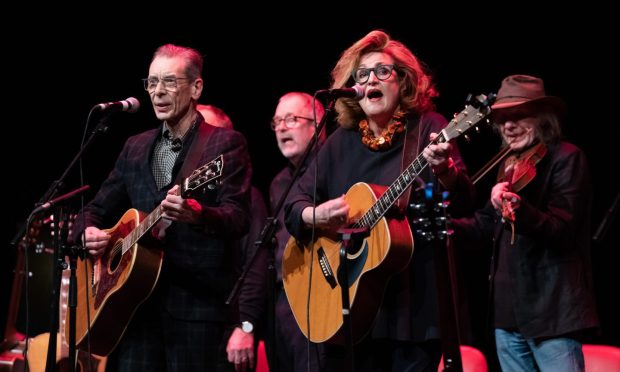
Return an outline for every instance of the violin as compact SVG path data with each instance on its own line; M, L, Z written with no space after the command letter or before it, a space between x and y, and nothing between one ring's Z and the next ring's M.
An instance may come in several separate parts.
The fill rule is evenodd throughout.
M504 166L500 168L498 175L498 182L508 182L508 190L515 193L519 191L534 179L536 175L536 164L544 157L547 152L547 148L544 143L540 142L523 152L516 154L512 154L505 159ZM512 203L517 201L504 200L502 206L502 216L504 220L513 223L515 220L515 212Z

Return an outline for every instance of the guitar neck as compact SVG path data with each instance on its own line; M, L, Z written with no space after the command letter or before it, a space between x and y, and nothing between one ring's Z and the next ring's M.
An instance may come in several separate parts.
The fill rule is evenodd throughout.
M138 224L125 238L122 243L122 252L123 254L128 250L142 238L162 217L163 212L160 204L155 209Z
M419 174L425 169L428 164L421 152L388 188L382 195L354 226L358 228L363 227L373 228L378 222L399 198L411 185ZM446 141L443 131L438 136L436 140L431 143L427 147L432 144L441 143Z
M179 186L180 186L176 193L177 195L181 195L185 198L191 197L194 192L199 189L210 185L221 176L224 162L223 154L219 154L216 158L193 171L191 175L184 179ZM163 211L160 204L129 233L122 242L122 251L123 255L127 251L155 225L159 222L162 217Z

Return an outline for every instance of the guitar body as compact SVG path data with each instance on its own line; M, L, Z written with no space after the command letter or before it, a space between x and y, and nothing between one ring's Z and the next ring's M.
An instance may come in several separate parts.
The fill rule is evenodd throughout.
M49 338L49 333L43 333L29 340L29 344L27 358L30 372L44 372L46 367ZM91 365L93 371L100 372L105 372L107 358L94 355L90 359L87 352L77 350L77 356L76 371L87 371L91 370ZM70 371L70 361L68 357L68 346L64 345L61 346L61 336L57 333L57 340L56 363L58 371Z
M337 281L337 271L340 265L339 251L342 244L338 237L330 234L321 235L319 231L319 237L307 247L299 246L295 238L291 237L288 242L283 255L283 284L291 309L302 332L313 342L344 342L341 289ZM371 228L369 235L353 251L349 249L347 260L350 306L351 310L350 315L353 340L358 341L369 332L382 301L386 283L390 277L406 268L413 253L413 238L407 219L391 219L383 217ZM349 220L356 221L373 206L377 199L388 188L364 183L357 183L348 190L345 199L350 207ZM307 323L307 306L310 289L310 332Z
M76 273L77 279L76 340L78 349L88 350L88 315L86 307L88 297L90 321L90 346L93 353L99 355L108 355L118 343L134 313L137 308L151 293L157 282L163 262L163 250L156 248L147 248L137 243L130 246L122 255L124 238L135 229L145 215L134 209L129 209L114 227L105 230L111 237L105 254L95 261L90 258L78 261ZM69 312L65 324L65 334L69 335ZM84 279L84 265L88 273L88 283Z

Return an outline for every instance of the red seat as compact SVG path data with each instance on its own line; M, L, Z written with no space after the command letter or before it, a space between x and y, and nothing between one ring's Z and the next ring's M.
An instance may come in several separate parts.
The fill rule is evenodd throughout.
M462 364L463 368L463 372L488 372L488 367L486 359L483 353L477 349L471 346L461 345L460 348ZM444 371L444 362L442 356L438 370L440 372Z
M260 339L257 352L257 359L256 372L269 372L269 368L268 364L265 350L264 341Z
M585 372L620 372L620 348L612 346L605 345L583 344L582 348L584 356L585 368Z

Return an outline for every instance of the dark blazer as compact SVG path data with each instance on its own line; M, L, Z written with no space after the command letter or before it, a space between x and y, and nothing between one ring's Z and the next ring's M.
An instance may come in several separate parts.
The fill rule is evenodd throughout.
M501 299L495 298L496 308L504 315L513 311L517 329L527 338L553 337L598 326L593 288L590 253L590 212L592 193L588 163L584 153L572 144L561 142L548 146L548 154L536 165L536 177L519 192L523 202L516 212L514 247L510 243L512 233L509 223L504 225L489 201L485 208L477 212L474 219L452 221L456 234L466 234L472 237L494 239L494 257L491 278L502 278L503 288L493 290ZM505 256L498 260L498 253Z
M205 194L193 196L202 204L206 222L203 227L174 222L167 230L164 245L164 266L151 302L157 303L178 319L222 321L226 320L228 312L224 304L227 295L231 288L234 270L233 240L244 234L248 227L248 203L250 186L251 168L246 141L240 133L229 129L213 128L198 163L197 168L223 153L224 157L223 174L216 189ZM151 170L151 158L156 142L162 132L160 127L129 138L119 156L113 169L93 200L84 208L84 222L79 218L73 233L79 233L87 226L112 227L127 209L134 208L148 213L157 207L165 197L170 185L158 190ZM172 180L175 179L188 152L189 145L196 137L197 130L193 130L188 136L173 168ZM202 120L200 125L210 125Z

